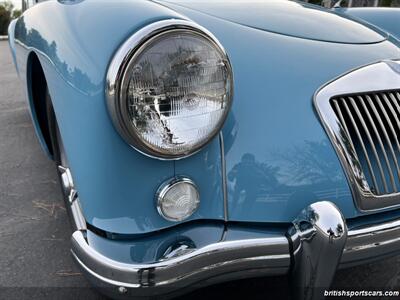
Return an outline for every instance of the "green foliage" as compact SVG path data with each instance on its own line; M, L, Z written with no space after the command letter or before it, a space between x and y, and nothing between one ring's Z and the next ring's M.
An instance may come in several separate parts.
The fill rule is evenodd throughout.
M21 16L22 12L21 10L13 10L12 15L12 19L15 19Z
M4 1L0 2L0 35L7 35L7 32L8 26L14 15L13 14L13 8L14 8L13 4L9 1Z
M14 6L11 1L7 0L3 1L0 1L0 6L1 6L7 11L11 12L14 8Z

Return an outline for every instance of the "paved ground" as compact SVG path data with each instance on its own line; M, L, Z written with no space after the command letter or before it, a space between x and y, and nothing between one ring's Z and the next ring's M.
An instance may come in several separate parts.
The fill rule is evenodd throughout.
M74 264L69 253L71 231L57 182L54 166L43 154L36 139L20 84L16 74L6 42L0 42L0 299L105 299L89 288L88 284ZM360 289L394 289L398 287L400 259L396 257L382 262L338 272L334 286ZM265 299L278 291L281 299L287 297L288 289L285 278L264 280L246 280L224 284L198 291L180 299L215 299L238 298Z

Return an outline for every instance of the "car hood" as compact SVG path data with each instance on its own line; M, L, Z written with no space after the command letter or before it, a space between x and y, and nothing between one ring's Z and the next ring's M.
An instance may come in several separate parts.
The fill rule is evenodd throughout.
M226 50L232 65L234 77L234 97L231 111L222 131L223 135L223 146L226 170L228 219L232 221L259 222L291 222L304 207L314 202L328 199L336 204L347 218L354 218L362 213L355 208L349 187L338 158L315 112L313 105L313 95L323 85L353 69L378 61L389 59L400 59L399 47L388 40L378 43L363 44L322 42L315 39L305 39L266 31L232 22L180 5L168 3L168 7L212 32ZM175 161L175 171L179 174L187 174L187 160ZM299 11L308 10L300 5ZM225 12L216 9L214 14ZM328 21L331 13L326 13ZM289 5L298 5L289 1Z
M251 1L236 0L228 2L217 0L192 1L184 0L170 0L168 1L158 1L164 5L179 11L179 6L200 12L215 17L246 26L285 35L307 39L339 43L354 44L367 44L380 42L386 38L385 34L378 32L374 29L344 17L335 12L312 5L291 1L281 0L259 1L261 0Z

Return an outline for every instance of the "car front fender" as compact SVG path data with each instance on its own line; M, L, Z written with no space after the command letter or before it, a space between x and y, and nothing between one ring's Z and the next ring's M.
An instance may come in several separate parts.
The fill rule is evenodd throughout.
M162 229L177 224L166 220L158 214L154 200L157 189L165 181L175 176L175 163L171 161L162 161L144 156L125 143L113 126L107 108L105 97L106 75L109 64L118 48L137 30L155 21L166 19L183 19L181 15L157 4L147 1L114 1L108 2L80 1L63 4L58 1L46 1L28 9L16 23L15 30L17 65L21 74L26 74L29 62L28 57L32 52L37 55L43 68L59 127L85 219L89 224L107 232L122 234L133 234L144 233ZM220 146L218 136L205 149L185 161L185 167L182 171L197 183L202 199L200 207L187 221L199 219L211 219L218 220L223 218L223 211ZM30 78L23 78L26 87Z

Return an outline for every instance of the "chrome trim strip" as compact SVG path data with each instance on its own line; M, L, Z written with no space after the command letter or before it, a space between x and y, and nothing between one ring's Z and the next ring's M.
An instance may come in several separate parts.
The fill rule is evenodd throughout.
M397 220L355 229L349 231L346 245L342 256L340 268L345 268L367 263L383 257L399 254L400 249L400 219Z
M290 264L289 246L286 237L272 237L268 238L221 242L209 245L186 254L152 264L131 264L121 263L110 259L90 247L81 231L75 231L72 237L72 254L79 266L91 277L95 277L100 280L103 286L114 288L116 294L120 286L130 289L134 289L135 296L147 296L171 292L177 289L198 283L203 280L211 280L217 276L229 276L236 272L245 271L252 273L256 272L260 275L284 274L288 272Z
M222 131L220 131L219 138L220 142L221 158L221 164L222 180L223 202L224 216L224 220L226 223L229 219L228 202L227 179L226 170L225 152L225 148L223 135Z
M75 198L75 200L71 203L70 204L70 208L73 219L75 225L75 229L80 231L84 231L87 230L86 221L83 215L82 210L80 204L79 198Z
M361 227L350 230L349 229L348 236L350 238L360 236L369 235L374 236L372 235L377 235L378 233L397 228L400 230L400 219L390 221Z
M400 207L400 193L394 193L383 195L374 195L371 191L353 147L346 146L351 142L347 131L343 126L331 107L330 100L336 98L357 93L375 93L385 91L391 91L396 89L400 89L400 61L394 61L388 60L361 67L342 75L320 88L314 95L314 106L327 133L337 153L349 182L355 204L360 211L378 211L391 208Z
M86 240L85 230L76 230L72 236L72 256L91 282L115 296L122 293L136 297L161 295L183 289L188 290L191 286L207 285L228 280L269 275L285 275L292 269L292 282L300 293L296 299L315 299L316 295L312 293L313 287L328 287L339 262L339 268L349 267L379 258L400 253L400 219L348 230L343 216L337 207L331 202L323 201L312 204L300 213L286 235L262 238L218 242L175 257L149 264L128 264L113 260L96 251ZM289 239L293 250L290 254Z
M204 147L218 134L224 123L232 105L233 97L233 89L234 83L232 67L227 53L222 45L213 34L203 27L190 20L178 19L167 19L152 23L142 28L129 37L118 50L112 59L109 65L106 77L106 100L110 116L113 122L114 126L126 142L133 148L139 152L149 157L161 160L179 160L190 156L198 152ZM228 68L232 78L230 89L231 100L219 125L211 135L208 140L203 142L199 147L193 149L189 152L181 155L165 154L158 152L144 144L133 128L127 125L130 121L125 110L125 100L121 96L125 90L123 86L125 82L124 77L132 59L142 47L153 38L167 32L176 30L187 31L200 35L216 46L216 47L226 59Z

